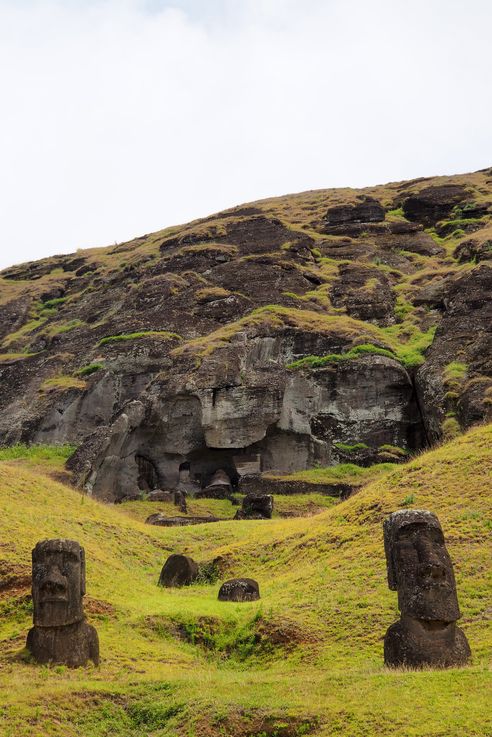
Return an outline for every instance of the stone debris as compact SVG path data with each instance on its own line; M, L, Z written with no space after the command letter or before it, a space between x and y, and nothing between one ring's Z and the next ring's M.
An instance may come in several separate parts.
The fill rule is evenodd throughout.
M201 517L187 517L179 516L169 517L161 513L155 513L148 516L144 523L151 525L167 527L174 527L194 525L223 521L221 519L213 516Z

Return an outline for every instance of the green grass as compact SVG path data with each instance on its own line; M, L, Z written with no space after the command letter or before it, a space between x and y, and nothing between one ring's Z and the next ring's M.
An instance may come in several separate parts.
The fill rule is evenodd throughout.
M466 363L458 361L455 361L448 363L444 370L444 379L447 385L460 385L463 381L466 375L468 368Z
M37 444L27 444L22 443L7 447L0 447L0 461L22 461L30 466L34 465L62 467L70 456L74 453L76 446L68 444L57 445Z
M408 369L416 368L425 362L425 352L432 344L436 329L435 325L424 332L414 326L406 342L399 342L398 337L400 330L397 325L389 328L381 328L381 339L391 340L391 348L385 348L369 343L360 344L355 346L344 353L336 354L329 354L325 356L307 356L288 365L288 369L311 368L320 368L332 364L358 359L366 355L380 355L397 360Z
M397 464L391 463L374 464L368 467L364 467L351 463L345 463L332 466L324 467L319 467L300 471L287 475L277 476L265 474L266 478L277 478L285 480L298 481L303 481L314 484L334 484L345 483L351 485L361 486L397 468ZM275 497L276 505L280 497Z
M364 355L381 355L390 358L396 359L395 354L391 351L372 344L362 344L354 347L344 353L338 354L329 354L325 356L308 356L291 363L286 367L290 369L309 368L320 368L329 365L357 359Z
M22 360L30 357L36 355L32 353L5 353L0 355L0 363L4 363L12 361Z
M63 375L61 376L55 377L44 380L40 386L40 390L44 392L57 390L64 391L72 389L81 390L85 390L86 386L86 382L83 379L68 375Z
M82 367L75 372L75 375L82 377L89 376L96 372L105 368L104 363L95 362L90 364L89 364Z
M346 453L351 453L359 451L368 449L368 447L365 443L347 444L342 442L334 443L334 447L339 450Z
M103 346L107 344L140 339L145 338L161 338L165 340L182 340L181 336L175 333L167 331L160 331L153 330L149 331L142 331L125 334L110 336L105 337L99 341L98 346Z
M45 301L41 303L41 309L48 309L52 308L57 307L67 301L68 297L59 297L61 298L56 298Z
M404 325L404 328L399 326L393 326L381 329L383 334L388 338L394 337L395 341L393 347L398 358L403 365L408 369L416 368L422 365L425 361L425 354L427 350L432 344L436 332L437 326L431 326L426 332L413 325ZM399 339L403 332L406 333L406 339L403 343Z
M40 667L20 657L32 614L21 587L3 590L0 605L0 643L1 733L13 737L182 737L302 735L357 737L408 735L412 737L488 737L492 728L492 716L488 707L491 679L492 628L490 618L492 500L490 494L492 426L479 428L376 479L350 499L312 517L223 523L178 529L147 527L127 513L127 505L105 506L53 481L21 460L0 461L0 566L13 582L29 571L31 549L37 540L58 535L79 540L87 551L87 615L99 631L102 659L100 668ZM381 524L387 513L410 503L439 513L455 568L465 631L473 651L473 665L459 670L414 672L385 670L382 661L382 634L397 616L396 595L387 588ZM185 552L204 564L221 557L221 578L247 574L259 580L262 600L242 605L216 601L220 580L171 591L156 586L161 565L171 552Z

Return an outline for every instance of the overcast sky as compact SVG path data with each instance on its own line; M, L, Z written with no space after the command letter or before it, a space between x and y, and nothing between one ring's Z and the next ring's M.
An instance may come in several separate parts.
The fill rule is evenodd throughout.
M470 171L492 165L492 0L237 0L0 0L0 266L91 246L110 244L254 199L320 187L359 186L426 175Z

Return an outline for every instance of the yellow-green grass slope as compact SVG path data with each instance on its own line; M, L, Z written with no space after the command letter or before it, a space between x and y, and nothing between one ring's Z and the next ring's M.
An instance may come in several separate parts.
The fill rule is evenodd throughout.
M403 737L488 737L492 732L490 655L492 651L492 426L485 426L411 461L365 487L358 495L314 517L251 522L229 522L176 529L147 527L120 507L109 507L83 497L21 461L0 462L0 571L11 587L1 590L0 659L0 734L33 737L172 736L237 735L291 737L304 734L356 737L396 735ZM473 663L465 669L417 672L385 670L382 661L382 638L387 627L397 618L396 595L387 589L381 526L384 516L403 506L433 509L441 520L455 568L465 631L473 652ZM85 546L88 560L86 608L101 637L101 668L89 667L73 671L60 667L39 667L21 655L31 616L26 580L31 548L38 539L53 536L73 537ZM204 563L220 556L228 575L251 575L260 581L262 601L243 605L217 602L218 581L179 590L160 590L155 583L167 554L181 551Z

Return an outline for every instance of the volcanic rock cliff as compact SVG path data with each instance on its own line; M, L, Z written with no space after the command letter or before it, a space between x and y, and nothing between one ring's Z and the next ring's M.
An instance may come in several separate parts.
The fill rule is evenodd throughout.
M6 269L0 275L0 404L0 443L28 442L71 443L79 446L70 463L79 483L101 498L112 500L154 488L205 487L217 469L225 469L235 485L243 475L268 470L282 472L352 460L363 463L399 458L492 416L492 177L491 169L468 175L417 180L357 190L321 190L262 201L107 248L87 250Z

